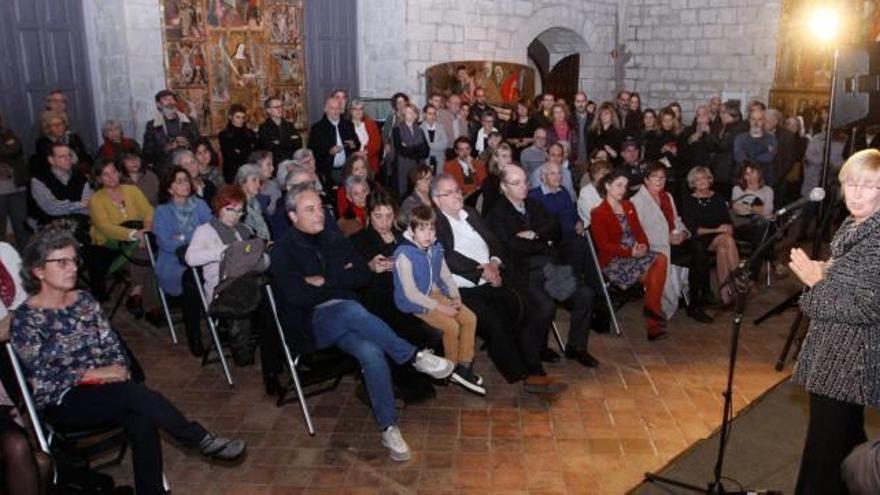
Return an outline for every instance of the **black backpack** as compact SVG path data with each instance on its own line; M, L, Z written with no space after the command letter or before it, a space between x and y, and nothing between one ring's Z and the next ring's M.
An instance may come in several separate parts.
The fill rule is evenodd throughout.
M266 255L266 244L262 239L254 238L229 244L222 257L219 268L220 276L219 282L214 291L214 296L209 306L209 314L214 317L225 319L239 319L246 318L257 309L261 300L262 288L267 282L268 257Z

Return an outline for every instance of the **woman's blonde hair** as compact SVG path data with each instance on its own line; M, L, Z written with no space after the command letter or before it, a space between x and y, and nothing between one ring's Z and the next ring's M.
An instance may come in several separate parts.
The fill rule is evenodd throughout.
M709 168L702 166L698 166L692 168L688 173L686 178L688 186L691 190L694 190L696 180L698 175L703 174L707 177L711 186L714 180L714 176Z
M865 149L854 154L844 163L838 175L839 182L843 184L847 178L860 175L869 174L876 174L880 173L880 151L873 149Z
M44 135L48 135L49 126L52 121L56 120L60 120L64 123L65 127L69 127L69 123L66 114L59 112L48 111L44 111L41 115L40 122L40 127Z

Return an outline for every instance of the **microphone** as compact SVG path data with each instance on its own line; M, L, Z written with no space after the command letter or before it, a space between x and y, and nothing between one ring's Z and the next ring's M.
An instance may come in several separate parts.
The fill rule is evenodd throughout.
M775 217L780 217L786 214L801 208L812 202L821 202L825 197L825 192L823 188L815 187L807 195L775 211L773 215Z

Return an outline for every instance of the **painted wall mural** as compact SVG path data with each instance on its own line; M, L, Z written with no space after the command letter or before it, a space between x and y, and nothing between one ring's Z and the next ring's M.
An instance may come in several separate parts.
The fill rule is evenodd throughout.
M264 119L263 102L270 96L282 98L286 118L294 122L297 128L304 129L308 126L305 102L303 27L303 0L159 0L163 3L164 33L167 86L178 94L181 110L197 121L203 135L215 135L226 126L228 107L237 102L248 108L248 125L255 126Z
M473 100L473 92L478 87L484 88L487 100L492 106L501 111L514 109L517 100L523 97L534 98L535 70L525 65L507 62L477 61L458 61L439 64L429 67L426 71L426 94L437 92L447 95L460 94L465 101Z

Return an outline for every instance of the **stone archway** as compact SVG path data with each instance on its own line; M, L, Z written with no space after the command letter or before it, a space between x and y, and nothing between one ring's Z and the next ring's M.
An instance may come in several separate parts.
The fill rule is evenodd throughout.
M581 86L581 73L585 74L589 71L589 67L581 67L581 60L587 60L582 55L590 51L583 37L568 28L554 27L539 34L531 43L528 50L529 58L534 61L539 70L539 74L543 91L552 93L569 101L573 99L574 94Z

